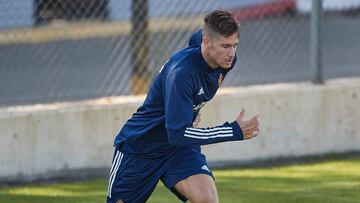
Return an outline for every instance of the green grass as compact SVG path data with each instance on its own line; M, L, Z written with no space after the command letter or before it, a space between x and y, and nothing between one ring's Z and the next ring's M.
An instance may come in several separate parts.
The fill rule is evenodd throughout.
M254 169L250 168L242 169L214 170L217 186L221 203L257 203L261 202L272 203L301 203L305 202L318 203L340 203L338 202L351 203L360 202L360 157L342 160L331 160L310 164L295 165L291 166ZM19 187L0 187L0 202L23 203L59 203L67 202L72 203L105 202L105 195L107 187L107 180L103 179L96 179L87 181L53 184L27 185ZM179 202L160 182L148 203L166 203Z

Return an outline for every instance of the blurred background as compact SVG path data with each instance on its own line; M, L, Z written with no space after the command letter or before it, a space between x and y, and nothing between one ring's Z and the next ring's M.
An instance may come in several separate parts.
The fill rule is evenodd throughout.
M225 9L233 12L241 23L241 33L237 64L232 73L224 80L223 86L239 86L285 82L316 81L316 71L311 64L310 27L311 0L124 0L18 0L14 1L0 0L0 106L7 106L80 100L104 97L145 93L149 84L164 62L176 51L187 46L188 40L192 33L201 28L203 15L213 9ZM324 0L323 5L320 36L322 57L322 66L321 77L325 79L360 76L360 0Z
M330 203L347 202L359 202L360 192L360 83L360 0L111 0L0 0L0 202L24 203L73 202L104 202L113 151L113 141L120 128L140 105L151 82L162 66L173 53L188 46L189 36L201 28L205 14L216 9L224 9L233 13L242 25L236 66L222 83L222 88L217 95L202 111L201 127L213 126L235 118L242 107L246 108L247 116L261 113L261 136L247 141L222 143L201 147L211 168L226 167L224 171L214 170L222 202L326 202ZM160 184L150 202L176 202L176 198ZM89 179L94 177L101 178L90 182L36 186L35 182ZM247 166L248 170L231 171L228 167ZM278 165L293 165L279 170ZM275 166L267 169L255 169L264 166ZM23 182L34 183L24 187ZM9 187L19 183L20 187ZM312 162L304 167L304 162Z

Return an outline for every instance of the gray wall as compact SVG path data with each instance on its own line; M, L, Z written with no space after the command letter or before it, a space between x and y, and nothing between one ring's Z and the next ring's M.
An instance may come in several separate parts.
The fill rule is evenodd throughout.
M210 163L229 162L237 162L260 159L301 156L337 152L346 152L360 149L360 132L358 128L360 121L360 78L327 81L326 85L318 86L307 83L289 84L281 84L222 89L215 99L202 109L202 121L201 126L211 126L235 119L242 107L246 107L247 117L259 112L262 131L262 135L249 141L226 143L207 146L203 148ZM26 106L10 107L0 109L0 169L0 180L31 180L36 178L51 177L66 171L86 169L109 168L113 152L112 144L114 137L120 128L142 102L144 97L129 96L123 97L106 98L81 102Z

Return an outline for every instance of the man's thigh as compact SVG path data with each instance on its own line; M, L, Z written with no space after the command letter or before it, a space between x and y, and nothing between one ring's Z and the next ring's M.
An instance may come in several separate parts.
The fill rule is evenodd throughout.
M159 167L160 168L162 164L157 162L157 160L143 159L139 159L123 153L119 151L115 151L112 167L110 173L109 183L108 187L107 202L110 203L121 201L126 203L129 202L136 203L145 202L149 197L153 191L161 175Z
M198 174L189 177L179 182L175 185L175 189L193 203L202 202L213 203L217 203L219 202L216 188L213 178L208 175L204 174Z
M204 155L200 153L200 148L184 148L176 152L171 158L167 160L166 165L168 165L166 173L162 177L161 179L167 188L168 188L183 201L186 201L187 199L192 200L192 191L199 196L201 194L206 194L204 193L197 193L198 189L203 188L209 195L205 195L205 197L213 197L217 200L216 188L213 180L213 176L208 166ZM192 188L201 184L202 185L194 190Z

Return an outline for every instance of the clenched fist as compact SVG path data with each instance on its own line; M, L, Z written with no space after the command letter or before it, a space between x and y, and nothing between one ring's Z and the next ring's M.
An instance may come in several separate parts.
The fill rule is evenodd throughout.
M254 116L247 120L244 120L245 114L245 109L243 108L236 120L240 127L243 133L244 139L246 140L255 137L260 134L259 121L259 116L258 114Z

